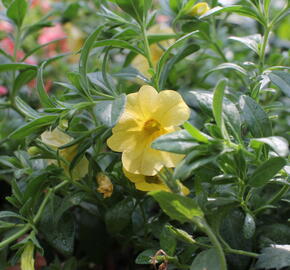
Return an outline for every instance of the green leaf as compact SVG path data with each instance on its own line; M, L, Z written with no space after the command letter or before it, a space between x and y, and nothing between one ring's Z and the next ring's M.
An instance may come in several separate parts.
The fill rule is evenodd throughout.
M5 8L8 8L12 2L14 0L2 0L2 2Z
M99 47L110 46L118 48L127 49L138 54L144 55L143 51L142 51L136 47L132 46L129 42L124 41L124 40L111 39L109 40L104 40L95 42L93 47Z
M0 214L0 219L5 218L16 218L23 219L23 217L18 214L14 212L8 211L1 211Z
M28 4L26 0L14 0L8 8L7 11L7 17L11 19L18 27L21 27L22 24L27 11Z
M185 231L174 227L170 225L166 225L166 226L172 235L174 235L176 239L187 244L196 245L196 241L192 238L192 236Z
M259 187L263 186L275 176L286 164L286 162L284 158L280 157L272 157L257 168L250 177L249 182L248 182L250 186L255 187Z
M201 16L200 15L200 19L203 19L213 15L216 15L225 12L234 12L240 15L252 18L263 24L263 21L258 14L257 14L249 8L241 6L235 5L237 6L232 6L222 7L218 6L211 9L205 14Z
M203 143L208 143L210 139L212 139L211 137L204 133L199 130L188 122L185 122L183 125L183 126L190 135L197 141Z
M273 71L269 74L269 77L272 82L273 83L280 88L281 91L288 97L290 97L290 75L288 72L280 71L275 71L277 70Z
M198 150L194 150L189 153L177 166L174 171L174 177L177 179L185 179L192 175L193 172L200 167L212 162L216 159L218 155L216 154L211 153L211 155L208 154L210 153L203 153Z
M233 36L229 37L229 39L237 41L245 45L259 55L260 51L259 48L259 44L263 43L262 42L262 36L259 34L254 34L256 35L252 35L243 37L237 37ZM240 72L244 73L245 70L243 69L244 70L240 70Z
M80 4L78 3L70 3L63 13L62 17L66 20L70 20L76 17L78 13L80 6Z
M112 127L117 123L123 112L125 108L126 99L126 95L122 93L122 95L112 100L101 101L97 103L94 109L94 113L98 120L108 127Z
M37 66L28 64L20 63L10 63L8 64L0 64L0 72L15 71L17 70L32 69L36 70L37 68Z
M272 245L272 247L263 248L262 253L259 257L256 265L256 269L282 269L282 268L290 266L290 245Z
M164 226L162 231L160 235L160 246L162 250L166 252L169 256L173 256L175 252L176 248L176 240L175 238L167 227L168 226Z
M246 76L247 76L247 71L245 69L238 65L234 63L223 63L209 70L205 75L206 78L210 73L211 73L219 70L230 69L234 70Z
M38 70L37 77L37 89L40 100L41 103L43 107L50 108L56 107L55 106L47 93L44 86L43 77L43 70L46 64L46 62L45 62L43 63L42 63Z
M221 270L220 266L220 262L219 257L215 248L212 248L201 252L196 256L191 265L190 270L206 270L204 269L213 270Z
M267 115L264 111L259 104L258 104L251 98L247 96L241 96L239 101L239 105L241 110L242 115L247 125L251 132L254 137L268 137L272 135L272 130L271 123Z
M130 222L131 218L131 215L133 211L134 207L132 199L128 198L127 198L115 205L107 211L105 217L105 221L108 231L112 233L118 233L122 231L123 229L127 227Z
M246 239L248 239L252 238L255 233L256 228L256 224L254 218L251 214L247 213L244 220L243 230L243 234Z
M18 109L27 117L30 119L35 119L40 117L41 116L38 112L33 109L24 101L18 96L16 96L15 99L15 104Z
M289 153L289 146L288 142L285 138L278 136L270 136L272 137L259 138L255 138L250 140L250 146L255 149L261 148L260 147L261 145L266 144L270 146L279 156L283 157L287 157Z
M95 41L99 35L103 28L103 26L100 26L87 38L81 51L80 59L79 64L79 74L80 72L82 86L87 97L90 97L89 89L89 85L87 76L88 60L90 52L91 48L92 49L95 42Z
M74 249L75 236L76 232L76 227L75 223L74 218L71 212L67 211L65 213L59 220L58 222L55 222L54 215L59 207L61 206L61 202L62 200L58 197L54 196L50 203L46 207L39 224L40 230L49 244L62 254L68 256L72 254Z
M193 199L176 194L163 191L153 191L149 193L159 204L162 209L171 219L176 220L182 223L187 222L192 222L192 220L196 217L203 217L203 213L202 211L197 204Z
M30 122L20 127L10 134L9 137L12 139L20 139L25 137L29 135L39 129L52 124L57 118L59 116L55 115L47 115L42 117L41 117Z
M22 71L17 77L14 82L13 86L12 95L14 97L23 85L27 84L30 81L36 76L37 72L36 70L32 69L29 69Z
M156 76L158 81L160 80L160 76L162 71L164 67L166 62L170 56L171 53L173 49L178 47L182 45L185 41L193 36L199 32L200 31L194 31L192 32L187 34L180 38L164 52L160 59L159 59L156 70Z
M224 137L225 138L227 138L228 137L226 129L224 123L222 115L223 113L223 104L224 92L227 84L227 80L225 79L221 79L217 84L214 90L213 101L212 107L213 109L213 114L216 122Z
M174 132L158 137L152 144L151 147L158 150L176 153L179 154L187 154L198 145L199 145L186 130L182 130Z
M135 263L138 264L152 264L152 257L156 254L157 250L149 249L148 249L144 251L139 254L135 260Z

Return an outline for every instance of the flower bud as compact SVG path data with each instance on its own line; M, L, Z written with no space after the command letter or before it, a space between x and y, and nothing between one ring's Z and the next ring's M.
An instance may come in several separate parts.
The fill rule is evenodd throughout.
M201 2L195 5L189 10L188 15L193 16L200 16L204 14L210 10L210 9L209 5L205 2Z
M27 151L30 156L34 156L41 153L41 151L38 147L34 146L30 147L29 147Z
M99 186L97 190L98 192L102 193L104 198L107 198L111 196L113 191L113 185L109 177L103 173L99 173L97 176L97 182Z
M24 270L34 270L34 245L30 242L28 242L25 247L24 250L21 255L21 269Z

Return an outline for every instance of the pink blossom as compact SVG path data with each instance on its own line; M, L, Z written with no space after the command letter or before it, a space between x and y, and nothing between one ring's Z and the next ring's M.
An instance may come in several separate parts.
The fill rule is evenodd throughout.
M9 22L5 21L0 21L0 31L2 31L8 33L12 32L13 31L13 27Z
M0 96L3 96L7 94L8 92L7 88L3 86L0 86Z

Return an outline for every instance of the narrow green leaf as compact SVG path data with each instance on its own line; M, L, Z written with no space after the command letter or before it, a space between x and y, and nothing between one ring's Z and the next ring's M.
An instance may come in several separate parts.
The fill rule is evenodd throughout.
M88 58L89 58L90 50L92 49L95 42L95 41L99 35L103 28L103 26L100 26L91 34L90 35L85 42L85 43L81 51L80 59L79 64L79 74L80 72L82 86L87 97L90 97L89 88L89 84L87 76Z
M237 37L233 36L229 37L229 39L237 41L245 45L259 55L259 44L261 44L262 40L262 36L259 34L254 34L256 35L252 35L243 37ZM243 73L246 70L242 69L244 70L239 70L239 71ZM238 68L240 69L240 67Z
M171 219L176 220L182 223L187 222L192 222L192 220L196 217L203 217L203 213L202 211L197 204L193 199L176 194L163 191L153 191L148 194L151 195L157 201L162 209Z
M188 122L185 122L183 125L184 127L191 136L197 141L203 143L208 143L210 139L212 139L211 137L204 133L200 131L195 127Z
M40 114L29 106L29 105L18 96L16 96L15 99L15 104L18 109L27 117L30 119L35 119L40 117Z
M212 248L201 252L196 256L191 265L190 270L206 270L204 269L211 270L222 270L222 268L220 266L220 260L217 252L215 248Z
M25 70L18 75L14 82L13 88L12 91L12 96L14 97L23 85L27 84L30 81L37 75L37 71L33 69L27 69L29 70Z
M227 84L227 80L225 79L221 79L217 84L214 90L213 101L212 107L213 109L213 114L218 127L221 131L224 138L228 138L228 135L224 124L223 117L223 101L225 89Z
M18 27L21 27L22 24L27 11L28 4L26 0L14 0L8 8L7 11L7 17L11 19Z
M37 66L28 64L20 63L10 63L8 64L0 64L0 72L14 71L17 70L32 69L36 70L37 68Z
M223 63L211 69L206 73L204 77L206 77L213 72L220 70L231 69L236 71L246 76L247 75L247 71L245 69L238 65L233 63Z
M55 115L47 115L40 118L34 120L20 127L10 134L9 137L13 139L18 139L23 138L29 135L40 128L51 125L57 118L59 116Z
M273 178L286 164L286 162L284 158L280 157L272 157L257 168L250 177L249 182L248 182L250 186L255 187L259 187L263 186Z
M43 63L42 63L38 70L37 77L37 89L40 100L41 103L43 107L50 108L56 107L55 106L48 95L45 89L43 81L43 70L46 64L46 62L45 62Z
M280 88L281 91L288 97L290 97L290 75L288 72L280 71L275 71L277 70L273 71L269 74L269 77L272 82L273 83Z

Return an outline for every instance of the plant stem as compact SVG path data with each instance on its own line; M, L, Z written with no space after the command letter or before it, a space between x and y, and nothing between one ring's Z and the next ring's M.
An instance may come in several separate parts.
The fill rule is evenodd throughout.
M16 240L27 232L31 229L31 224L26 224L23 228L16 233L1 242L0 243L0 249L4 247L12 242Z
M150 68L154 69L154 66L153 65L151 52L148 40L146 32L146 28L143 23L141 26L141 30L144 43L144 46L145 54L147 58Z
M224 252L222 247L218 239L210 227L207 223L203 218L195 218L193 221L197 226L207 234L214 247L216 250L220 260L220 269L223 270L227 270L227 265Z
M265 61L265 53L268 42L269 36L271 29L270 27L266 27L265 30L263 39L260 53L260 72L262 73L264 69Z

